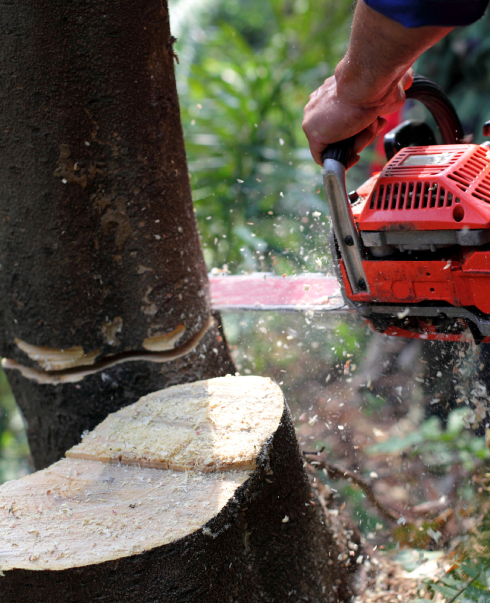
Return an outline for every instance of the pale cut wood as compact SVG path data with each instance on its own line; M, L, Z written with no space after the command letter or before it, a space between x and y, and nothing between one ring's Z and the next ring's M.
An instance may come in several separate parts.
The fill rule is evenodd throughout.
M104 562L133 554L139 554L180 539L200 529L224 507L235 491L248 478L249 473L244 471L208 474L139 468L135 466L110 465L99 462L74 459L63 459L49 468L17 481L8 482L0 488L0 569L59 570Z
M118 462L162 469L211 471L237 469L254 469L257 455L269 436L277 430L284 408L284 402L281 389L269 379L253 376L237 378L230 376L221 378L172 387L141 398L138 402L112 414L78 444L66 453L68 457L109 462Z
M136 402L147 393L179 384L195 381L198 377L204 379L235 373L233 363L225 361L227 347L219 317L215 316L207 321L196 337L176 350L110 357L95 366L78 368L74 370L50 373L28 367L23 367L14 361L3 359L3 364L17 402L26 420L26 430L35 468L43 469L63 458L67 450L80 442L82 434L95 428L111 413ZM218 349L218 353L207 354L209 350ZM217 371L216 357L221 359Z

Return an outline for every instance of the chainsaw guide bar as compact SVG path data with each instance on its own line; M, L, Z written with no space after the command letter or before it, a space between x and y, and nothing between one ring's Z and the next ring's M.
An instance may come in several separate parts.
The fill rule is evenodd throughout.
M295 276L277 276L270 273L254 273L247 275L230 275L216 276L210 275L211 303L213 309L221 311L239 311L254 310L272 311L353 312L345 304L337 278L325 276L320 274L311 274Z

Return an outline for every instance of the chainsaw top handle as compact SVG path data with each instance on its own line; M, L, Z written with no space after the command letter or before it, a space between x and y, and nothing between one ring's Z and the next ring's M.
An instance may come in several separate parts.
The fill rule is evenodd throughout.
M453 104L444 92L438 85L424 77L419 75L414 75L412 86L406 90L406 98L420 101L429 111L432 115L441 133L444 144L456 144L462 142L464 135L464 131ZM352 151L355 139L355 136L329 145L322 154L322 163L327 159L333 159L339 162L346 167Z

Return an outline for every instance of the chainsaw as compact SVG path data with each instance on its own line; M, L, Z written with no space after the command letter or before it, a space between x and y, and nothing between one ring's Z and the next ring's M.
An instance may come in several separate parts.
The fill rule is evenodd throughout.
M433 130L424 122L405 121L385 135L384 144L387 161L385 167L352 193L347 193L345 175L354 137L328 146L322 157L324 186L331 217L330 245L337 280L319 275L282 278L258 274L241 277L211 278L212 304L216 309L248 309L334 311L351 311L365 318L374 330L392 336L447 341L466 341L470 332L476 343L490 342L490 144L465 144L463 129L452 103L437 85L420 76L415 76L411 87L406 92L406 98L421 101L433 116L442 137L442 144L437 144ZM484 125L484 135L490 134L490 121Z

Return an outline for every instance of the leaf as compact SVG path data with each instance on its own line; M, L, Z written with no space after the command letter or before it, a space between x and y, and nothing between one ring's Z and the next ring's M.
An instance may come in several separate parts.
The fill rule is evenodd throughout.
M460 569L468 576L472 578L479 576L483 569L481 565L477 566L468 562L461 564Z
M419 431L415 431L402 438L391 438L383 442L371 446L367 448L367 453L371 455L380 454L397 454L406 450L417 444L419 444L424 441L424 435Z
M449 414L447 422L447 432L453 435L459 434L465 427L465 420L470 413L470 408L457 408L459 409L452 410Z
M449 598L453 598L456 593L457 593L459 589L454 588L450 588L439 583L437 583L432 585L432 587L435 591L440 593L446 597Z
M441 437L442 433L440 420L434 416L429 419L422 424L421 429L422 433L424 437L430 440L437 440Z

